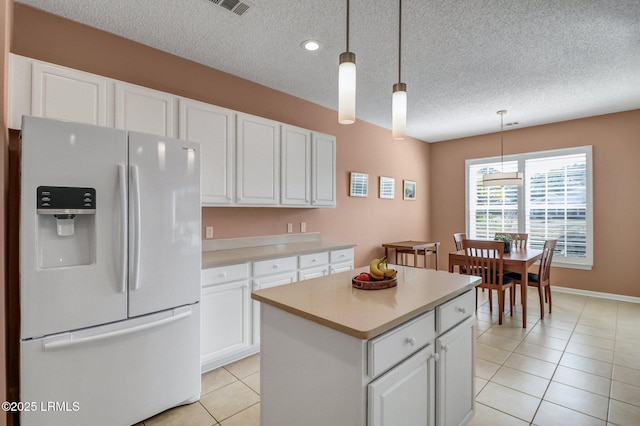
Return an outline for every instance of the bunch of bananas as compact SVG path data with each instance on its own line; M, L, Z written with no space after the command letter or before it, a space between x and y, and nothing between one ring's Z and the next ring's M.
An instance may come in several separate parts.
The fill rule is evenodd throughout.
M393 269L388 268L388 265L386 257L375 259L370 262L370 274L373 279L377 280L388 279L392 279L396 277L397 271Z

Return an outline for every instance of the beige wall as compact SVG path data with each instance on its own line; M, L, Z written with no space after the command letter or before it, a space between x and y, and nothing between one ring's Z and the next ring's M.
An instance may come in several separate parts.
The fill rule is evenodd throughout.
M640 210L640 110L626 112L509 131L504 134L504 149L507 154L589 145L593 146L594 266L591 271L554 268L552 284L572 288L640 297L640 280L637 274L638 253L633 249L635 241L640 241L640 222L637 215ZM465 159L487 157L499 154L499 135L492 134L432 144L429 167L431 178L431 199L432 205L430 226L432 238L443 242L444 252L454 249L452 233L465 231L465 194L464 189Z
M393 142L390 131L362 121L350 126L339 126L335 111L185 60L77 23L54 16L20 4L16 4L14 37L11 52L95 73L268 118L337 136L337 209L203 208L203 226L212 225L216 238L279 234L286 233L286 224L292 221L296 233L300 231L300 222L307 222L307 232L321 232L324 239L357 243L355 265L365 265L371 257L383 254L380 243L408 239L429 239L429 178L428 169L430 145L414 139ZM368 199L348 197L349 171L369 173L370 190ZM378 177L382 175L396 178L396 198L391 200L378 199ZM417 201L402 201L402 179L417 181Z

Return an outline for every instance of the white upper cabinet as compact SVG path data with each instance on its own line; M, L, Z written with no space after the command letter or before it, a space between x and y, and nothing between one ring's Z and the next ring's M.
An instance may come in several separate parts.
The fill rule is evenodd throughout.
M115 128L135 131L170 137L175 137L175 107L176 97L170 94L131 84L115 82Z
M193 141L201 145L202 206L336 207L336 137L243 113L140 86L14 54L9 54L9 128L20 129L23 114L116 128Z
M319 207L336 207L336 137L319 133L313 133L312 142L312 197L311 205Z
M309 130L287 125L282 125L281 132L281 204L292 206L310 206L311 180L311 133Z
M273 206L279 204L279 185L280 163L279 159L280 145L280 123L270 120L246 114L237 113L237 142L236 146L237 164L237 205L269 205Z
M235 141L235 115L233 111L201 102L180 98L179 103L179 138L199 143L201 148L201 173L202 205L231 205L234 199Z
M95 125L107 126L107 103L108 81L102 77L68 68L55 66L33 61L31 65L31 103L30 114L36 116ZM21 117L17 119L19 129Z

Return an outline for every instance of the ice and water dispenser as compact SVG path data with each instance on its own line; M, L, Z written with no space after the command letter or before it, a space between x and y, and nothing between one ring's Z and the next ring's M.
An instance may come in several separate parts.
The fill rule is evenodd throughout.
M36 204L38 236L38 266L42 269L94 264L96 256L96 228L95 224L96 202L96 192L94 188L42 186L36 188Z

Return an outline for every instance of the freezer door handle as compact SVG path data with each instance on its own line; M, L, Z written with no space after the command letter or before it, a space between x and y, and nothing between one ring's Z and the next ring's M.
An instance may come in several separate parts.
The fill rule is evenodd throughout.
M120 251L121 255L120 264L120 279L121 283L120 290L122 293L126 293L127 277L127 211L126 170L125 165L118 165L119 188L120 192L121 210L121 218Z
M140 251L141 239L141 209L139 173L138 166L132 165L131 170L132 185L134 194L134 203L133 201L134 209L133 217L134 223L133 225L134 229L134 242L133 257L134 255L132 273L132 290L139 290Z
M57 336L51 341L43 340L43 347L44 351L53 350L86 344L92 342L100 341L125 336L172 323L188 317L192 315L192 311L190 307L174 309L172 316L156 321L120 330L74 339L72 333L68 333L62 336Z

